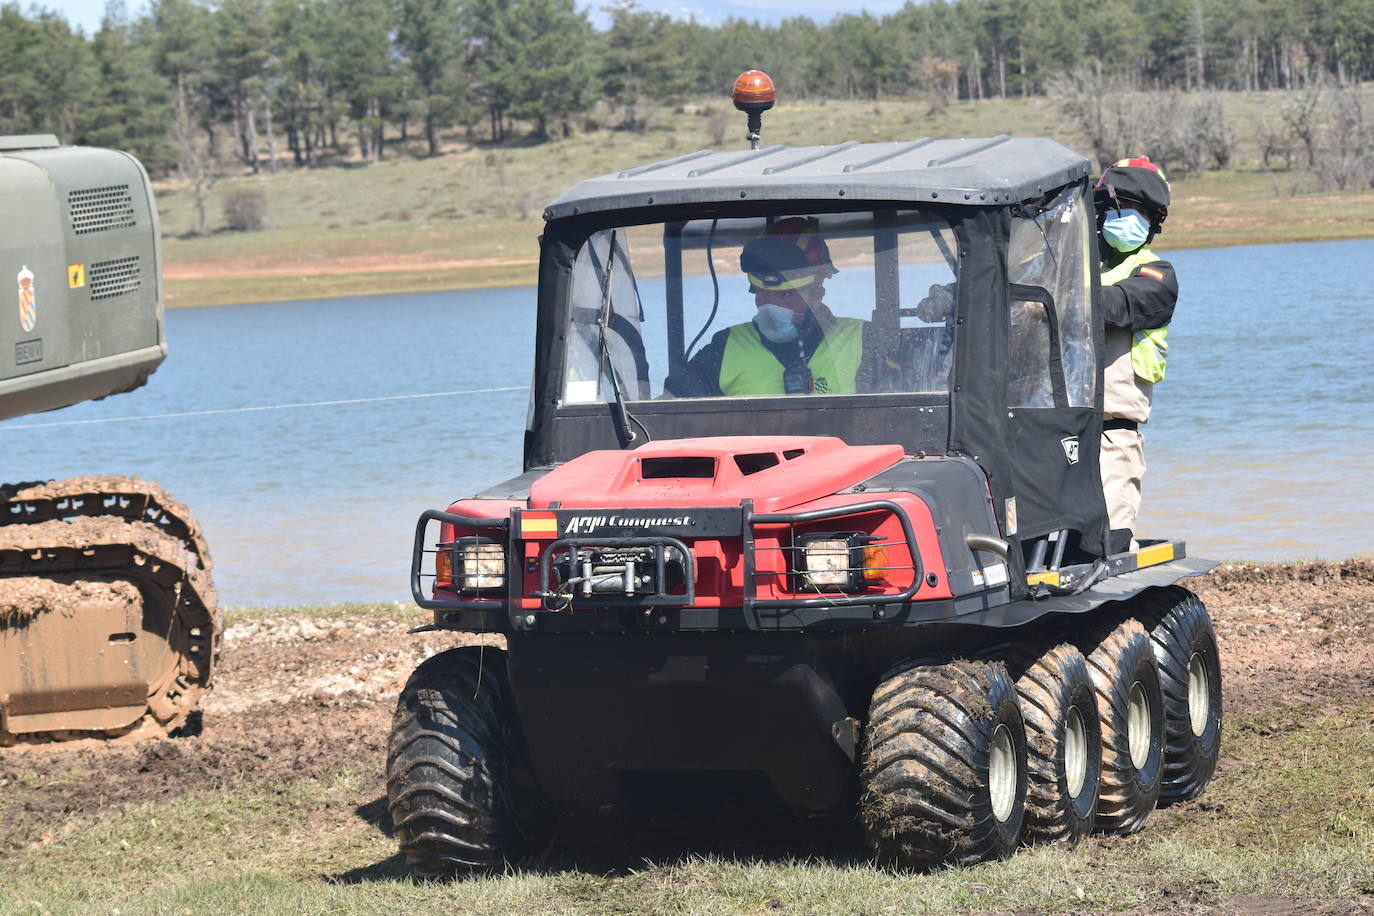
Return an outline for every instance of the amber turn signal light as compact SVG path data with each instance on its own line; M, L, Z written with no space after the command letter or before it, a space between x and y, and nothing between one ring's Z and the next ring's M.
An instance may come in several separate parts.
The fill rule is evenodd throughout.
M866 545L864 549L864 580L868 582L877 582L885 580L889 566L889 559L888 552L885 546Z

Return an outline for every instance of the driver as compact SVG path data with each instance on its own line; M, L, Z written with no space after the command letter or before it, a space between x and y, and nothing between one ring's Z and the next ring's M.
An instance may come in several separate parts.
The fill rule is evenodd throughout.
M680 397L761 396L792 394L850 394L856 391L856 379L862 358L865 322L857 318L836 317L824 303L824 281L837 273L816 219L792 216L774 223L744 246L739 260L758 308L752 320L722 330L688 362L687 372L666 380L669 393Z

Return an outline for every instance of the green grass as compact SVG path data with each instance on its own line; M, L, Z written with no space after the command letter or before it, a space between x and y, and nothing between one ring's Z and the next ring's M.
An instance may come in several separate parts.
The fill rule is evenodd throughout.
M569 868L447 883L416 883L401 875L392 841L356 814L371 783L351 762L340 761L332 778L239 786L233 790L195 792L55 825L40 844L11 853L0 877L0 913L269 913L330 912L597 913L937 913L967 911L1169 911L1245 897L1273 897L1296 903L1367 901L1374 892L1374 795L1367 764L1374 756L1374 704L1365 702L1334 716L1287 709L1281 716L1300 724L1277 736L1264 726L1276 713L1235 718L1227 724L1221 772L1200 801L1156 812L1145 832L1129 838L1091 840L1078 848L1046 847L1022 850L1004 863L924 874L894 873L863 862L731 859L689 856L675 861L628 861L625 873L603 874ZM0 795L0 814L13 801Z
M174 182L159 182L158 191L168 266L168 305L177 306L534 283L542 207L581 179L703 148L743 148L743 116L729 109L723 143L712 142L709 113L729 108L723 101L655 111L648 131L628 132L585 123L569 137L545 143L494 148L453 139L438 158L396 157L371 165L350 163L304 171L284 166L278 174L227 178L216 185L209 210L211 231L220 225L224 194L248 187L261 189L267 200L268 229L251 233L212 232L203 238L189 235L196 222L190 191ZM1286 97L1281 93L1226 94L1225 99L1240 142L1234 170L1175 180L1175 204L1160 249L1360 237L1374 233L1374 193L1317 193L1313 179L1300 171L1261 171L1253 127L1263 118L1274 118ZM1087 146L1049 98L965 101L932 115L923 101L782 103L765 118L764 142L796 145L907 139L923 136L1050 136L1078 150ZM596 117L609 124L614 116L603 110ZM344 261L359 273L339 272Z
M227 608L222 615L226 626L266 619L305 618L320 620L352 620L360 618L374 620L427 620L430 614L407 602L375 602L371 603L348 603L333 605L286 606L265 608L245 607Z

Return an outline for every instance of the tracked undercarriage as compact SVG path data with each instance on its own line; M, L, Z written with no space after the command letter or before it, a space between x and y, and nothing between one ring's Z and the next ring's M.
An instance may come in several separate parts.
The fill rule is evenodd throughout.
M170 732L184 725L211 681L221 628L209 554L200 529L185 507L156 485L132 477L84 477L0 487L0 732L0 745L86 737L115 737L141 731Z

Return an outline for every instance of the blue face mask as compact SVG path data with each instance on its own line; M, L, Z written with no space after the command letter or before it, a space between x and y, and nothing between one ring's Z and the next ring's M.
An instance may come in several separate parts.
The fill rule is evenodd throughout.
M1120 252L1132 252L1144 245L1149 237L1151 225L1148 219L1135 209L1109 210L1102 227L1102 235L1109 245Z
M798 337L799 329L793 320L797 313L786 307L770 303L759 306L753 320L762 336L773 343L786 343Z

